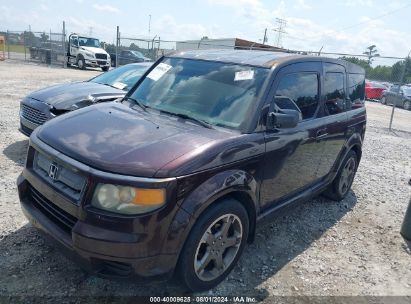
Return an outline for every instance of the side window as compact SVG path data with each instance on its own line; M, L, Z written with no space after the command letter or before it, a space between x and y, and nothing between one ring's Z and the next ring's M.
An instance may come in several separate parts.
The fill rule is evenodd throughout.
M70 42L72 46L77 47L78 45L78 41L77 37L71 37L71 41Z
M364 105L365 93L365 76L362 74L354 74L350 73L349 75L348 73L348 91L349 99L347 102L347 110L354 109L365 106Z
M345 96L344 83L344 73L334 72L327 72L325 75L324 87L324 91L326 106L327 110L330 115L341 113L346 110Z
M281 109L298 109L302 114L302 119L308 119L313 117L316 112L319 103L318 88L318 74L314 73L292 73L287 75L282 78L277 88L274 102Z

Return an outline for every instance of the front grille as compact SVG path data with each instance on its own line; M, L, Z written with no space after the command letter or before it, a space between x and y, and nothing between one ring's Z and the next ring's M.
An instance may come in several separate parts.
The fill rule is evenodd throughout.
M40 125L46 122L47 121L47 117L46 114L41 111L24 104L22 104L21 107L21 115L26 119L38 125Z
M95 55L96 59L105 59L106 60L107 59L107 55L105 54L100 53L96 53Z
M38 191L33 187L29 184L28 189L29 189L28 194L30 200L35 207L39 210L53 222L65 231L71 234L71 231L78 219L68 213L51 202L46 198Z
M58 189L69 197L73 199L77 202L79 201L83 190L86 184L86 177L65 165L54 161L49 157L37 151L35 153L33 165L33 170L53 187ZM52 165L54 168L52 174L50 172Z
M104 65L107 63L104 61L97 61L97 64L100 65Z

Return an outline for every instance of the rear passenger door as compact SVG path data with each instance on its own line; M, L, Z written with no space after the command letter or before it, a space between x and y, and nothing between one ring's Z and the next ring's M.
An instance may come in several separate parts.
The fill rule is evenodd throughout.
M298 107L301 112L302 119L295 128L277 128L273 130L267 130L265 134L266 148L265 158L262 164L261 172L263 172L260 194L261 209L265 209L286 199L296 193L305 189L314 183L316 179L316 170L322 155L322 149L316 138L324 128L322 120L317 118L320 101L319 93L320 89L321 62L308 62L292 64L281 69L277 74L271 88L268 99L272 111L277 107L281 109L294 109Z
M346 72L344 66L338 64L323 62L323 71L324 71L322 96L323 104L323 119L325 126L324 133L317 137L318 142L322 144L322 157L317 170L317 178L321 178L327 175L331 170L339 155L342 150L346 139L347 121L347 114L346 77Z

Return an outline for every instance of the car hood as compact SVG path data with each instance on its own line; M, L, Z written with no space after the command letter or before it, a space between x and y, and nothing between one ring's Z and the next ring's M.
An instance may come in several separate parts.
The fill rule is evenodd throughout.
M122 97L127 93L125 91L97 83L85 81L87 82L73 82L55 85L31 93L28 97L48 104L59 110L69 110L74 104L85 101L91 103L101 101L113 100Z
M191 151L224 136L225 132L209 129L184 121L173 119L169 116L150 113L132 109L122 104L111 102L81 109L61 116L48 122L39 129L36 136L45 143L64 154L94 168L109 172L134 176L147 177L154 177L157 171L170 162Z
M89 51L95 54L98 53L103 54L107 54L108 56L108 53L103 49L94 47L84 46L79 47L84 50Z

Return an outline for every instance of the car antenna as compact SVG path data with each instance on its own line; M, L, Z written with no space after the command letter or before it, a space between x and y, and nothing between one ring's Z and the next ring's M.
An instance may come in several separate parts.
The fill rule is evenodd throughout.
M321 52L324 46L322 46L319 51L318 54L319 57L321 54Z

